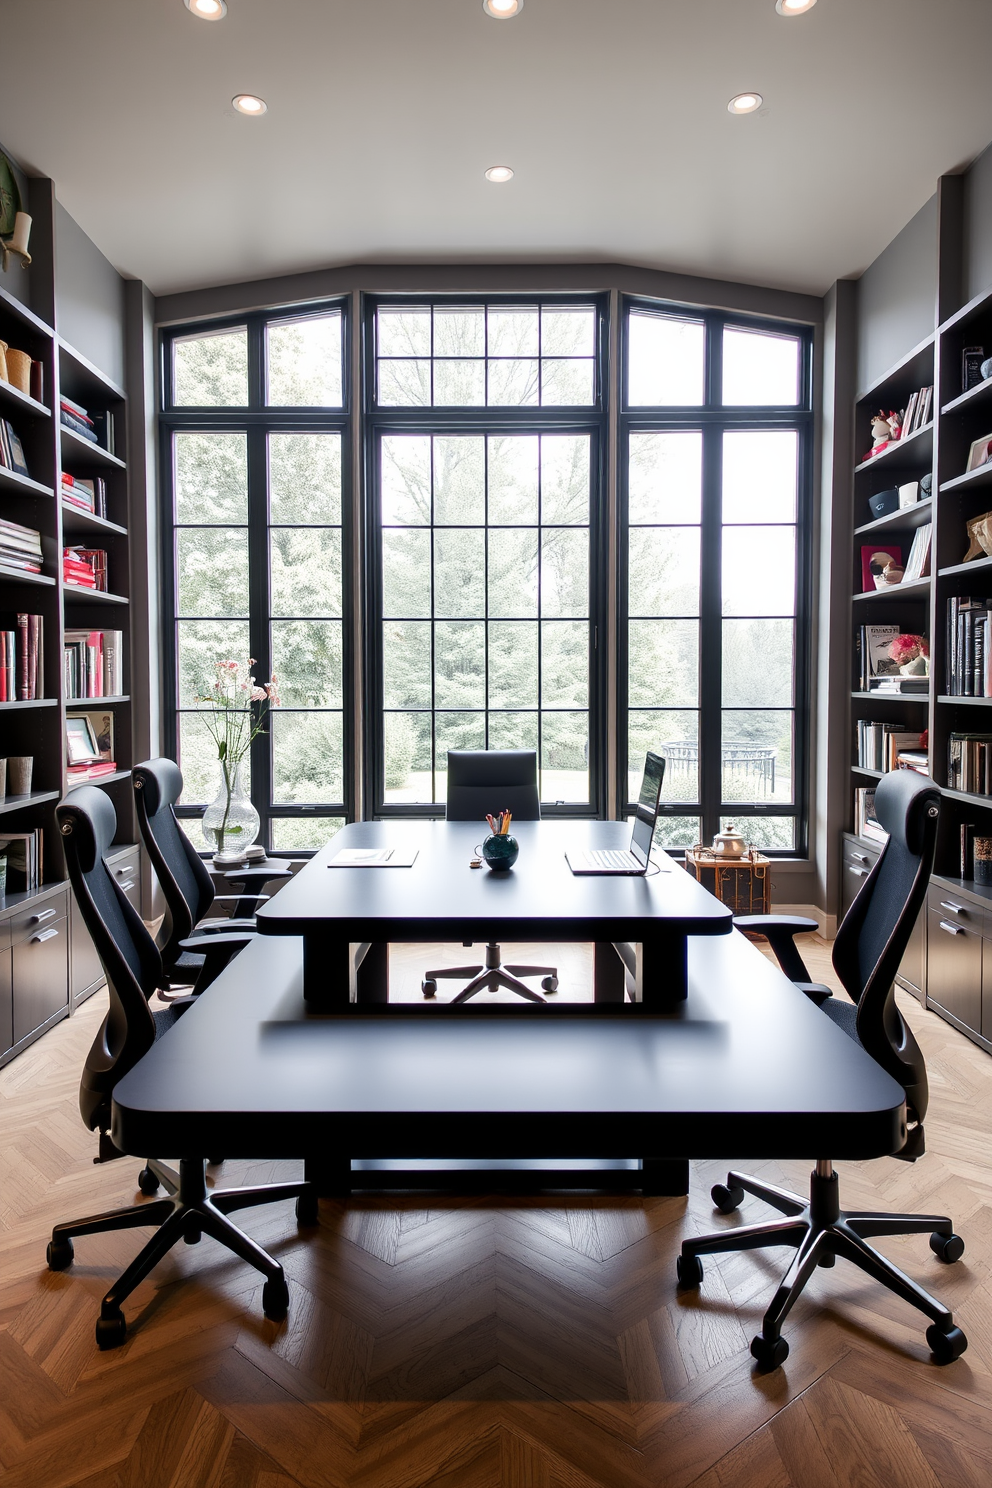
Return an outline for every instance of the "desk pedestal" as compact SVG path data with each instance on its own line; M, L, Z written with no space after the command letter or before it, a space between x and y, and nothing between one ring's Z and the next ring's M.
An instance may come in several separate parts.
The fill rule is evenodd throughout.
M604 1159L558 1165L531 1159L489 1161L425 1159L422 1163L373 1158L353 1162L341 1158L309 1157L305 1165L305 1178L314 1184L320 1198L345 1198L356 1192L405 1191L468 1194L522 1194L572 1190L639 1191L646 1196L685 1196L689 1190L689 1165L687 1159Z

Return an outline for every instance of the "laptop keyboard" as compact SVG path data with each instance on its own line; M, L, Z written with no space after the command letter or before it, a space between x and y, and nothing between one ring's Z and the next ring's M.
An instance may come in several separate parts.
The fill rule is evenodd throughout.
M624 850L593 850L588 855L592 863L596 866L615 868L626 868L635 864L631 854Z

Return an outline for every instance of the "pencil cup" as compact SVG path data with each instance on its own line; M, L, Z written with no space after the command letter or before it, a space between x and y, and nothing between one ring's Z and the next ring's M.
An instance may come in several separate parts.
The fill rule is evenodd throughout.
M492 872L505 872L511 869L518 856L519 844L513 836L507 834L503 835L491 835L484 840L481 846L481 856Z
M7 758L7 772L9 787L11 795L24 795L29 794L31 790L33 767L33 756Z
M974 866L973 875L975 884L992 885L992 837L975 836L974 841Z

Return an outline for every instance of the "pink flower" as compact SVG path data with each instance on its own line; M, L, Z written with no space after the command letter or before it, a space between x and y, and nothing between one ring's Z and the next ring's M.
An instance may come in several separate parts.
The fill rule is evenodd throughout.
M929 657L929 644L924 636L905 633L895 637L889 645L889 657L898 665L904 665L915 660L920 656Z

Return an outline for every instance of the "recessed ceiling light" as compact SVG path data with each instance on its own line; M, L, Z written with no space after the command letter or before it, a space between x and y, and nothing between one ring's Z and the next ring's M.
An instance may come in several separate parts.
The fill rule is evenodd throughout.
M232 103L235 110L249 116L259 116L267 111L267 105L261 98L250 94L239 94L233 98Z
M499 165L488 168L485 172L486 179L491 182L499 184L509 182L513 177L514 173L511 167L503 165Z
M728 111L734 114L748 114L754 112L762 105L763 99L761 95L755 92L746 92L735 96L727 103Z
M816 5L816 0L776 0L775 8L780 15L789 16L805 13Z
M216 21L222 19L227 13L227 8L226 0L184 0L186 7L193 14L199 18L210 21Z
M524 0L483 0L483 9L491 17L497 19L509 19L519 14L523 10Z

